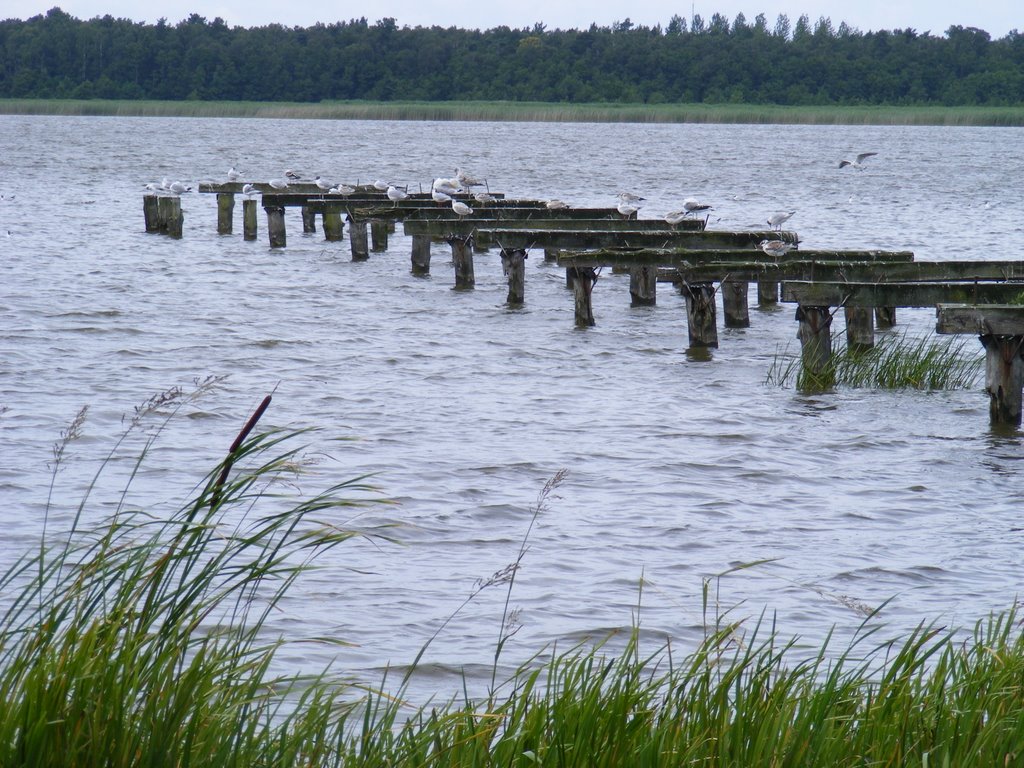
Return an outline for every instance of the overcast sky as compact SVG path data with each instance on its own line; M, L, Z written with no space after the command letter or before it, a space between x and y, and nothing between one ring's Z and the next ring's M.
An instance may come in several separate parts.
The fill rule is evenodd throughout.
M762 1L728 0L698 2L663 0L630 3L608 0L557 2L550 0L520 0L492 2L485 0L366 0L362 2L313 0L166 0L156 3L140 3L135 0L3 0L0 18L28 18L58 6L74 17L85 19L106 15L151 23L162 17L173 24L195 12L211 20L218 16L232 26L253 27L277 22L286 26L308 26L365 17L371 22L392 16L400 26L433 26L487 29L503 25L521 29L542 21L549 29L588 28L593 21L602 27L629 18L635 25L666 25L675 13L689 20L694 12L707 20L717 11L732 20L741 11L750 23L758 13L765 13L771 28L780 12L788 15L792 23L805 13L813 23L825 15L837 26L843 21L862 31L911 28L939 36L952 25L971 26L987 30L995 39L1024 27L1024 4L1019 0L863 0L854 3L835 0Z

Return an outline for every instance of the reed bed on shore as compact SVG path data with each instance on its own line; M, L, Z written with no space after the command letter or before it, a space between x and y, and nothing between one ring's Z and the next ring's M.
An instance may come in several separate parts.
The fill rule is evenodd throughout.
M275 654L288 640L268 635L265 621L290 587L325 553L362 533L338 525L337 515L367 503L365 478L341 481L308 498L297 498L277 481L301 468L301 450L291 445L302 434L254 431L267 399L190 499L169 517L158 517L132 505L127 490L112 513L96 526L83 523L94 500L87 493L70 526L21 558L0 579L0 764L81 767L176 766L194 768L493 766L633 767L638 766L1013 766L1024 756L1024 638L1015 606L979 622L970 633L924 624L904 637L884 637L877 609L863 611L861 627L846 647L834 652L828 639L808 655L764 617L749 624L709 598L712 579L704 579L705 639L688 652L669 643L643 649L638 622L615 652L606 645L543 649L509 675L492 677L487 693L413 707L406 700L406 685L432 642L443 642L444 621L392 692L381 682L349 681L328 668L290 677L272 674ZM505 643L515 631L510 602L518 569L525 567L528 539L561 472L542 491L516 557L478 588L504 586L509 592L494 655L495 674ZM179 390L137 409L131 427L158 411L176 411L187 399ZM83 410L54 448L54 476L86 418ZM137 461L138 471L159 431L155 431Z
M1024 125L1024 107L864 106L790 106L747 104L572 104L529 102L366 102L362 101L317 103L123 100L1 99L0 114L144 117L207 117L386 120L567 122L690 123L865 125L1019 126Z
M820 392L840 386L859 388L940 390L949 389L968 389L977 385L984 365L984 356L980 351L972 352L974 340L961 337L938 340L930 336L915 338L899 333L879 335L874 347L866 349L848 346L842 334L834 340L830 363L823 371L811 371L805 367L799 354L777 353L766 377L766 383L780 387L794 385L798 390Z

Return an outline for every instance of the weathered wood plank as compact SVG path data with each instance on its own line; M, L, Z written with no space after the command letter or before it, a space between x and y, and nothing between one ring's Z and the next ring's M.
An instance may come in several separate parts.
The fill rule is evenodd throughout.
M970 304L1013 304L1024 299L1024 283L1006 282L992 282L950 283L926 282L864 283L787 281L782 283L782 301L815 306L856 306L869 307L884 306L907 307L926 307L949 303Z
M370 199L390 202L385 191L379 190L371 185L351 185L356 191L349 195L331 195L324 192L312 181L290 182L285 190L276 189L267 182L254 181L250 182L239 181L217 183L203 182L198 185L198 192L203 193L224 193L241 194L246 183L251 183L254 189L259 193L324 197L328 199ZM408 200L426 200L432 202L431 192L410 191ZM498 201L506 198L505 193L494 192L490 195ZM457 198L472 199L472 193L457 193ZM542 205L545 201L539 201Z
M890 258L893 254L875 254L868 261L855 263L843 262L790 261L776 263L769 261L727 264L696 264L673 270L659 270L659 280L663 282L682 280L688 281L733 279L756 280L768 278L778 280L828 282L944 282L1024 280L1024 261L967 261L933 262L911 261L907 252L897 254L899 259ZM803 251L789 252L789 257L807 253Z
M758 251L744 251L713 249L638 249L602 250L586 252L563 251L558 258L558 264L565 267L576 266L602 266L606 267L644 265L650 264L677 269L700 264L752 264L799 261L833 261L837 262L878 261L912 261L913 253L906 251L848 251L816 250L792 251L782 257L771 257ZM745 276L728 271L721 275L721 280L726 277L740 279ZM705 281L715 282L712 278L704 277ZM758 276L747 276L756 280Z
M767 233L755 231L676 230L665 223L651 220L648 225L660 225L659 229L651 226L646 229L630 226L640 224L640 220L616 222L616 226L579 230L539 228L511 228L477 229L478 235L505 247L535 249L571 249L642 248L665 249L681 248L704 249L737 249L756 250ZM794 242L798 239L794 232L778 233Z
M1024 305L985 305L939 304L936 308L936 332L940 334L962 334L1024 336Z
M495 211L492 217L486 218L458 219L452 216L434 219L406 218L402 224L406 235L424 235L442 237L454 231L460 234L474 234L480 241L498 244L499 239L494 236L495 232L527 230L538 231L558 230L571 233L587 231L600 232L659 232L673 237L684 232L696 233L703 230L687 225L688 229L671 227L663 221L651 219L627 220L620 218L560 218L540 212L534 216L512 217L512 211Z

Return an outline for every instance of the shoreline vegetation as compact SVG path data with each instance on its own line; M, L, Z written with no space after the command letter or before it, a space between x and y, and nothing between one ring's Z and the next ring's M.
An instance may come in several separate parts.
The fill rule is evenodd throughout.
M641 648L639 603L633 627L617 652L606 646L546 649L507 675L501 660L503 645L517 632L512 589L534 524L544 517L547 495L562 479L559 473L543 488L516 556L456 609L486 587L507 590L491 684L484 695L463 694L419 706L407 701L408 683L432 642L442 642L448 617L424 645L394 690L345 678L344 671L330 668L283 676L273 673L275 656L292 641L272 634L266 623L292 585L324 554L358 536L380 536L380 531L341 528L354 509L383 501L362 477L340 481L309 497L295 483L315 473L293 441L303 432L252 431L271 399L267 396L219 463L169 517L137 508L130 487L108 489L99 481L105 465L121 460L133 434L143 442L130 474L138 475L163 427L217 381L208 378L189 393L176 386L138 406L64 530L56 521L69 511L47 505L43 540L0 576L4 604L0 621L0 765L132 766L365 766L532 766L604 768L671 765L717 766L1016 765L1024 739L1024 640L1017 603L964 632L925 623L901 637L886 637L882 611L835 595L859 616L857 634L845 648L833 648L830 635L818 648L800 649L781 635L768 615L749 623L719 605L720 578L769 561L742 564L703 579L704 638L689 653L675 647ZM55 446L50 489L87 421L83 408ZM306 638L321 643L344 645L339 638ZM98 508L110 515L99 523L90 522Z
M0 115L253 118L280 119L461 121L488 122L576 122L843 125L1024 127L1024 107L856 106L785 106L765 104L666 104L602 103L580 104L537 102L453 101L324 101L316 103L285 102L118 100L92 99L0 99Z

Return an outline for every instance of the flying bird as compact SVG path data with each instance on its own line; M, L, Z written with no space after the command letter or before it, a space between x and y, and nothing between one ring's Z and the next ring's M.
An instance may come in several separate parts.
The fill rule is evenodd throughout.
M840 169L848 166L862 171L864 167L863 162L879 153L875 152L859 153L853 161L845 160L840 161L839 166Z
M789 220L794 215L796 211L781 212L778 212L770 216L767 220L769 226L776 230L781 230L782 224Z

